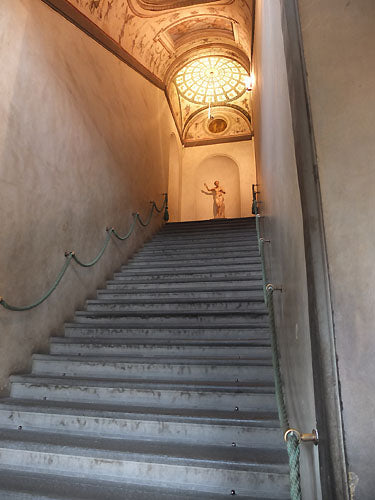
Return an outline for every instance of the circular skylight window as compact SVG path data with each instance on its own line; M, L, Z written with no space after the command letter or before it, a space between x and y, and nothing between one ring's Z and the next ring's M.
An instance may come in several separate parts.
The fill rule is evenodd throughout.
M175 78L176 85L181 96L190 101L198 104L219 103L223 103L234 100L242 95L246 89L244 78L247 74L246 70L237 62L231 59L224 57L205 57L193 61L188 64L179 71Z

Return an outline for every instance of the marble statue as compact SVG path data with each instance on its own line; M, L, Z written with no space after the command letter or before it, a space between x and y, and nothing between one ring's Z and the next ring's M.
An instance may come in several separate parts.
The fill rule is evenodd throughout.
M224 194L226 194L222 187L219 185L219 181L214 181L214 188L209 189L206 183L204 185L207 191L201 190L202 193L213 196L214 206L214 218L225 218L225 211Z

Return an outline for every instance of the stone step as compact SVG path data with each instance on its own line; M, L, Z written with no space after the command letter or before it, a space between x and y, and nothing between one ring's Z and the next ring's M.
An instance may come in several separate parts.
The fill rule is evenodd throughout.
M253 339L258 339L269 340L269 331L268 326L257 326L246 324L235 327L223 328L214 325L198 326L190 326L185 328L181 325L176 327L162 327L156 328L155 325L149 324L145 327L140 326L131 328L126 323L122 324L103 323L99 325L92 323L65 323L65 337L105 338L135 338L140 337L154 339L162 338L181 339L217 339L219 338L228 340Z
M50 349L51 354L80 355L120 356L125 355L150 356L170 356L178 358L181 357L209 357L234 356L255 359L271 359L271 352L269 343L261 340L247 341L207 340L203 341L183 340L179 340L151 339L147 341L128 339L99 339L53 337L55 338L51 338Z
M256 235L256 229L255 225L243 225L228 227L224 230L222 228L214 227L207 227L202 230L202 228L194 228L194 227L182 229L174 230L170 228L164 228L159 231L154 237L175 236L175 235L182 236L201 236L205 237L213 235L226 237L231 235L236 236L246 236L249 234Z
M168 228L171 227L186 227L191 225L199 227L208 224L218 226L231 226L234 224L249 224L255 222L255 218L252 214L247 217L227 217L223 219L210 219L194 220L190 220L182 222L167 222L164 227Z
M217 227L207 227L202 230L202 228L187 228L175 230L171 230L170 228L162 228L159 232L154 235L153 239L178 236L185 237L196 236L205 238L210 237L220 237L224 238L231 237L239 237L256 236L256 226L245 225L243 226L234 226L225 228L225 229Z
M171 246L184 244L188 247L193 247L196 245L210 245L216 250L220 250L222 244L225 247L231 246L234 251L237 247L237 243L246 245L257 246L258 242L256 234L241 232L243 233L231 234L219 234L221 233L213 234L170 234L168 235L159 233L146 243L148 247L157 247L161 245L166 248L171 248Z
M172 247L160 245L153 247L151 241L146 243L139 252L139 255L145 256L162 255L196 255L201 253L202 255L210 252L219 253L224 256L235 252L239 252L243 254L249 254L254 253L259 254L259 247L257 242L245 243L239 241L227 243L222 242L222 244L213 246L209 244L205 243L200 244L188 242L177 244Z
M54 499L63 500L156 500L174 500L178 498L182 500L219 500L228 498L229 492L211 494L197 490L193 491L177 490L171 488L151 487L140 484L124 483L103 480L99 482L95 479L85 479L64 475L44 474L26 471L17 471L3 468L0 472L0 500L50 500ZM259 496L244 496L235 494L238 500L260 500ZM272 500L276 498L283 500L288 499L289 496L266 497L262 496L261 500Z
M146 440L138 440L91 438L39 432L2 430L0 442L0 466L10 467L14 470L23 470L31 468L37 472L76 475L78 470L80 477L92 479L101 478L124 483L137 481L150 486L168 486L182 489L201 490L213 493L226 491L229 493L236 485L236 491L240 494L246 494L250 491L254 494L266 494L275 492L275 487L282 494L287 493L289 480L285 451L226 446L204 446L196 444L186 444L182 447L175 443L163 443Z
M33 354L33 360L32 371L33 375L69 376L74 377L94 377L118 379L127 378L135 378L169 380L175 379L215 381L216 380L250 382L248 383L264 382L273 383L273 369L271 360L248 358L241 357L239 361L238 356L212 357L193 359L188 357L168 358L151 352L149 356L111 356L106 358L93 356L84 357L77 354L69 355L47 355Z
M197 230L204 231L207 229L211 229L223 231L223 232L232 230L234 228L241 228L245 229L250 228L254 229L256 226L255 217L241 220L230 220L230 223L227 219L224 224L220 224L219 221L215 220L183 222L179 223L169 223L165 224L161 230L161 232L174 231L182 231Z
M92 404L46 401L7 399L0 402L0 428L31 430L42 430L46 432L65 432L89 436L114 437L171 441L190 443L230 445L234 442L239 446L277 448L285 448L276 413L226 412L209 412L181 409L160 411L156 408L136 407L123 408L111 405L92 405Z
M245 312L227 309L226 311L212 309L209 311L199 311L199 312L187 310L174 311L164 310L160 307L159 311L151 311L137 310L124 312L120 311L77 311L75 315L75 321L87 323L90 322L119 322L127 321L129 326L138 325L148 326L148 323L161 326L177 326L214 324L218 326L234 327L239 324L259 324L266 327L268 320L267 314L264 310Z
M200 282L205 281L209 282L216 281L224 281L234 284L238 281L249 281L253 279L260 281L262 277L261 270L248 270L248 268L242 268L238 267L236 270L204 271L198 271L194 272L190 271L180 272L164 270L155 272L141 271L138 272L129 270L125 273L116 274L116 278L107 283L135 282L133 283L153 282L156 284L163 282L170 282L174 283L179 282Z
M180 251L176 252L165 252L157 254L145 254L141 251L133 256L129 263L130 264L136 264L134 263L145 265L146 263L150 263L150 265L156 265L168 263L193 263L197 261L212 262L212 263L225 261L230 262L240 259L254 260L256 262L260 262L258 250L250 250L252 251L240 252L216 252L216 253L208 251L204 252L200 251L193 252L188 254L185 252ZM121 269L125 269L127 265L123 265Z
M211 227L207 226L203 228L192 227L188 228L174 229L164 226L156 235L160 237L167 235L168 236L179 235L187 237L191 235L195 235L204 237L213 236L222 236L224 237L232 235L241 236L256 236L256 224L252 225L236 225L232 227L227 227L223 228L217 227Z
M234 265L249 265L249 267L256 265L260 265L261 261L259 255L251 256L245 255L234 257L233 256L227 257L220 256L216 257L208 254L205 258L203 258L197 254L194 258L188 258L181 255L177 257L167 256L160 257L157 259L141 258L141 253L139 256L134 258L121 268L123 270L130 268L144 268L157 269L165 267L175 268L177 266L185 268L191 267L210 266L208 267Z
M188 241L189 240L204 240L208 242L210 239L214 241L222 241L228 243L236 241L245 241L256 240L257 237L256 228L237 228L233 230L215 230L213 229L201 231L197 230L185 231L160 231L154 235L151 241L152 243L159 242L164 239L168 239L171 240L175 238Z
M236 218L214 219L197 220L193 220L180 222L168 222L164 225L162 230L169 230L182 229L190 227L197 227L197 228L206 226L213 227L221 227L224 231L228 227L253 225L255 226L255 216L248 216L250 217Z
M198 286L196 290L183 290L177 289L160 290L157 286L153 289L142 291L133 290L132 292L117 290L99 290L97 293L98 300L120 299L133 302L142 301L152 302L155 301L165 301L172 300L174 301L191 300L195 301L216 299L221 300L231 300L239 299L257 302L264 301L263 291L259 286L259 290L247 290L249 289L239 290L232 289L200 290Z
M241 411L276 411L276 403L273 385L220 382L211 382L199 383L179 381L162 381L156 380L150 381L136 380L132 379L128 380L88 379L68 377L41 377L30 375L24 376L14 375L10 377L11 387L11 397L26 399L41 399L57 401L68 401L123 405L124 406L133 405L142 406L215 410L219 408L224 411L233 410L238 407Z
M244 273L248 273L248 275L261 273L261 266L259 262L255 264L250 264L246 265L242 264L232 264L220 265L216 264L186 265L174 266L172 265L151 267L151 266L146 267L144 266L137 268L137 266L128 266L120 272L114 273L114 277L144 276L155 275L160 276L173 275L180 276L178 275L188 273L194 275L199 274L203 276L210 276L211 274L228 273L237 272Z
M212 276L204 278L197 276L182 277L177 280L176 276L165 276L153 282L152 279L145 278L144 276L130 280L127 278L119 278L107 281L107 290L120 289L129 291L133 291L158 288L160 290L177 290L181 289L186 290L192 289L196 290L198 286L200 291L211 290L218 290L235 288L238 290L248 289L257 290L263 290L263 282L258 276L250 277L237 273L237 279Z
M195 236L197 237L175 236L154 238L149 242L147 244L147 248L172 248L175 246L185 245L187 249L197 246L207 246L211 245L211 247L220 248L221 245L232 246L232 249L237 248L238 244L257 246L258 244L256 236L248 235L234 238L230 236L224 237L203 237Z
M215 310L219 308L223 311L227 310L246 311L244 312L259 311L266 312L263 297L261 296L256 300L251 301L236 299L217 300L213 299L168 299L157 298L147 300L143 299L128 299L114 298L110 299L102 298L94 300L88 300L86 307L87 311L146 311L159 311L160 309L177 312L181 310L186 311L188 310L197 312Z

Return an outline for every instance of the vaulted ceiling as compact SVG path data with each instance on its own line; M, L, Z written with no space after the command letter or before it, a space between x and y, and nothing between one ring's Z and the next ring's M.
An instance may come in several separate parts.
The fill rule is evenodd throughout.
M249 94L246 90L244 77L249 74L252 37L253 0L176 0L48 0L58 9L140 72L165 91L182 141L186 146L197 144L250 138L252 133Z

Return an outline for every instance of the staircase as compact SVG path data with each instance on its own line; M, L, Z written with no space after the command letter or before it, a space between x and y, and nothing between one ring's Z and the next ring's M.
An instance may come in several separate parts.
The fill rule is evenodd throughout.
M260 263L253 218L167 224L98 294L96 300L88 300L86 310L77 312L74 322L65 325L65 337L51 338L50 355L34 355L31 375L11 376L11 397L0 400L0 499L35 499L142 500L147 499L218 500L232 495L240 499L287 499L289 488L287 459L277 418L267 314L263 300Z

